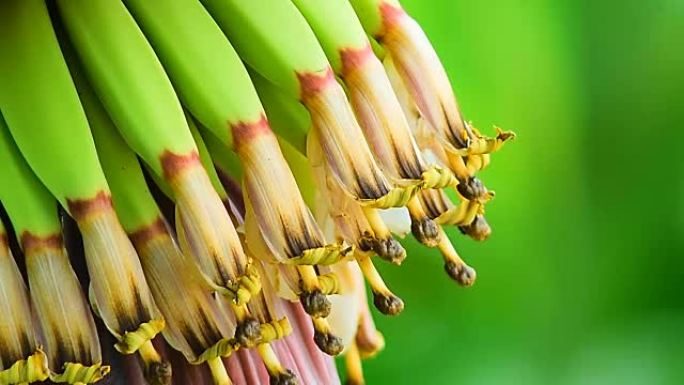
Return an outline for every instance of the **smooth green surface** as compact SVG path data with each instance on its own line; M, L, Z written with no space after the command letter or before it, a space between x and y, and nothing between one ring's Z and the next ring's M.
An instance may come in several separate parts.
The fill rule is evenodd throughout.
M170 81L149 43L123 4L117 1L59 0L57 6L67 34L77 53L86 74L98 97L126 141L157 174L162 174L161 156L167 151L183 156L196 149L183 114L182 108Z
M155 50L177 92L184 106L192 113L194 117L210 130L228 146L232 147L233 141L231 127L234 124L258 121L264 112L244 65L220 28L198 0L125 0L126 4Z
M52 235L61 231L61 224L58 217L57 202L41 182L40 182L22 156L13 140L1 114L0 115L0 175L2 175L2 183L0 183L0 199L11 220L16 233L19 238L24 231L29 231L38 236Z
M341 50L348 49L361 49L366 47L369 43L368 39L359 19L348 0L292 0L306 20L316 36L335 72L340 74L342 70Z
M267 79L280 87L292 97L300 98L300 87L297 73L319 73L326 70L329 64L314 34L304 18L289 0L201 0L224 32L235 49L245 62Z
M493 123L518 132L518 138L496 155L482 178L498 194L488 207L487 217L495 232L487 242L480 244L449 230L459 251L478 271L478 281L472 289L463 289L447 280L437 252L427 250L412 241L405 242L410 255L401 268L378 263L390 287L405 300L406 309L399 318L375 317L387 340L386 351L364 364L368 384L498 384L684 384L684 162L682 152L684 73L684 5L679 1L608 1L499 0L493 1L403 0L404 7L420 22L437 50L455 86L465 116L490 135Z
M25 158L39 178L59 201L66 207L68 199L88 199L107 189L106 182L98 163L94 146L85 115L79 103L77 94L62 55L44 2L40 0L13 0L0 2L0 95L0 108L12 135Z
M89 121L99 158L111 191L116 213L125 231L131 233L151 224L158 219L161 214L149 190L142 172L141 166L135 153L128 146L119 132L92 89L83 76L82 69L72 62L72 75L78 91L80 99Z

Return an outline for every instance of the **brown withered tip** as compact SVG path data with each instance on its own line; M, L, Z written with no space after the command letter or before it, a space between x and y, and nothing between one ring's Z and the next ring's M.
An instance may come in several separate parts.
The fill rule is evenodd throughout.
M269 381L269 385L298 385L299 383L296 375L289 369L276 375L270 376Z
M432 219L428 218L421 218L412 220L411 225L411 230L413 235L420 243L429 247L436 247L440 240L440 235L438 225Z
M483 241L487 239L491 234L492 230L490 226L483 215L478 214L470 225L463 226L459 226L459 230L464 234L469 236L473 239L477 241Z
M149 365L146 369L144 374L147 381L150 385L170 385L172 378L172 367L170 363L165 361L160 362L154 362Z
M479 178L475 177L470 177L464 181L460 181L457 187L458 192L466 199L472 201L484 198L487 193L487 189Z
M444 266L445 270L450 277L461 285L461 286L468 287L473 285L476 279L476 271L472 267L465 265L459 265L451 261L447 261Z
M332 305L327 298L320 290L317 289L310 292L304 292L300 294L300 301L306 313L313 317L318 318L323 318L327 317L330 313Z
M400 265L406 257L406 251L396 239L390 237L385 239L381 239L375 238L372 244L372 249L380 258L396 265Z
M235 340L240 346L249 347L255 346L261 337L261 328L260 324L255 318L250 317L245 319L236 326L235 336Z
M392 294L387 295L379 293L373 292L373 301L375 306L382 314L392 316L400 314L404 308L404 304L402 300L398 297Z
M315 331L314 336L314 341L320 350L327 354L331 356L335 356L341 353L344 347L341 338L329 333L325 333L317 331Z
M368 233L366 233L359 239L358 244L359 251L360 250L364 252L367 252L373 249L373 244L375 240L373 236Z

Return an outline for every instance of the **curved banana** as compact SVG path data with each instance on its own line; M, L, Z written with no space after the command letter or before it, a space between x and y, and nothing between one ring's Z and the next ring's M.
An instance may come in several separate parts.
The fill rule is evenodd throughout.
M104 109L87 85L77 81L83 106L90 121L93 134L104 171L111 187L115 206L124 226L140 256L141 262L154 296L166 320L167 325L162 334L171 346L182 353L190 363L197 364L207 361L216 361L212 364L220 370L222 357L231 354L235 348L233 337L236 330L235 319L219 307L213 297L211 288L200 277L201 273L191 259L184 256L174 241L167 224L148 189L138 159L121 137Z
M70 264L63 241L57 209L57 202L32 172L18 151L0 115L0 171L5 181L0 188L0 198L11 220L25 258L31 299L35 309L50 369L50 377L52 381L74 384L80 383L87 384L97 382L109 372L109 367L102 365L101 350L93 318L76 276Z
M188 254L193 256L205 275L209 277L217 290L237 298L239 302L249 299L242 281L254 279L234 228L202 165L180 104L170 82L152 49L123 3L104 0L59 0L57 6L67 32L83 65L84 70L97 95L129 146L140 156L155 173L163 177L171 188L176 201L177 227L182 247L189 246Z
M244 172L243 184L249 209L247 221L257 221L258 234L248 234L248 244L261 241L281 263L291 263L298 260L340 258L347 246L335 244L326 246L323 236L303 202L298 189L281 153L244 65L218 26L200 3L195 0L167 0L152 2L140 0L125 0L127 5L157 52L183 102L194 116L225 145L223 151L236 151L242 163Z
M321 147L331 173L339 185L363 204L372 207L386 207L403 206L415 192L410 186L393 186L376 163L346 97L313 33L295 6L287 0L257 0L251 1L229 0L201 0L226 34L240 56L248 65L294 100L299 100L311 114L313 125L308 140Z
M448 154L449 166L459 180L463 194L469 200L480 199L488 192L480 186L481 182L470 173L463 158L467 156L478 156L486 152L498 150L505 142L515 137L513 132L499 132L494 139L485 138L473 131L463 119L447 75L434 49L418 23L407 14L397 0L350 0L367 34L378 41L395 67L412 100L429 126L437 135Z
M301 132L306 130L305 125L312 124L309 114L295 100L290 98L259 74L252 73L253 82L263 102L272 125L277 132L281 130L290 130ZM315 143L309 142L308 157L303 154L296 154L291 151L285 156L292 170L298 170L295 176L300 186L314 186L308 191L315 191L316 188L329 193L323 195L323 200L327 199L332 195L341 194L349 197L361 209L362 205L343 190L339 189L338 185L324 164L322 150ZM364 221L372 224L367 236L373 240L374 249L381 258L398 263L405 258L406 252L396 239L392 237L388 228L379 216L378 210L368 207L364 207L360 214L367 217ZM319 223L323 223L328 214L320 215L322 208L335 207L327 202L316 202L315 207L319 213L317 219ZM284 153L288 152L284 146L280 146ZM350 242L358 246L358 242ZM293 145L291 149L297 149ZM303 156L303 162L299 161Z
M0 63L0 107L13 138L24 158L41 181L76 221L82 236L93 297L93 303L110 332L118 339L117 348L124 353L133 353L143 348L142 357L153 347L149 341L163 328L164 321L154 302L135 251L122 228L113 208L109 188L99 164L87 121L59 46L45 4L39 0L11 0L0 2L0 54L4 58Z
M353 9L347 0L331 0L323 2L312 0L292 0L306 18L315 33L336 73L343 81L356 115L374 154L387 174L396 180L404 180L403 184L417 183L422 188L442 188L448 185L455 185L456 181L451 172L436 165L427 166L412 135L407 121L382 64L374 54L369 41ZM432 245L438 243L436 226L428 217L415 195L407 205L412 219L412 230L417 239L425 244Z

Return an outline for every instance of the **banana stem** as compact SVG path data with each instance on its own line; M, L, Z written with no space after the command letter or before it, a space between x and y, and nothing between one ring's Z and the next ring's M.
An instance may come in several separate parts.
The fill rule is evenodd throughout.
M257 345L257 351L265 365L268 372L270 376L276 376L284 371L283 367L270 344L264 344L266 343Z
M463 286L472 286L476 278L476 273L474 269L466 264L461 258L451 243L443 229L439 226L440 237L441 239L438 245L439 250L442 254L445 261L445 269L449 276Z
M361 385L365 384L363 373L361 358L358 348L355 342L352 342L348 348L345 354L345 363L347 376L346 385Z
M216 357L206 361L209 368L215 385L232 385L233 383L228 374L223 362L220 357Z
M144 364L145 372L145 376L148 382L152 385L168 385L171 381L171 366L166 362L162 358L155 348L150 339L142 344L138 351L140 357Z
M331 305L321 289L321 285L319 281L318 276L314 267L309 265L298 265L296 267L301 279L301 287L302 291L300 295L300 299L306 312L313 317L323 318L328 316L330 313Z
M436 223L429 217L422 205L419 197L416 195L408 202L407 206L411 219L411 231L415 238L421 243L429 247L436 247L439 241L439 234Z
M392 293L390 289L386 285L373 263L370 256L363 256L357 259L357 262L366 280L371 287L374 298L374 305L379 311L386 315L396 315L403 311L404 305L403 301L398 297Z
M152 344L151 340L147 340L139 349L139 354L141 358L146 365L153 363L158 363L163 361L160 355L156 350Z
M342 352L344 347L340 338L331 333L330 326L327 320L323 318L312 318L314 330L314 341L320 350L329 355L335 356Z
M362 207L362 210L374 234L374 238L371 243L371 247L376 254L381 258L399 266L406 257L406 252L399 242L394 239L390 231L380 216L378 209L371 207Z

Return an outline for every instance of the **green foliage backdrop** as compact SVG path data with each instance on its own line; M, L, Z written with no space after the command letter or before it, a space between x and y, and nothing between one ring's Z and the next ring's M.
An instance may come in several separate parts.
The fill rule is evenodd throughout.
M493 124L516 131L520 137L495 156L492 168L482 174L489 187L499 192L486 214L495 232L487 243L479 244L450 231L460 252L478 271L478 283L471 289L459 289L443 273L439 255L407 240L409 257L402 268L380 266L390 286L406 301L406 310L399 318L376 317L388 344L381 356L365 364L368 384L684 384L684 134L684 2L679 0L623 1L494 0L490 1L442 0L405 0L401 2L426 30L450 75L466 117L489 134Z

